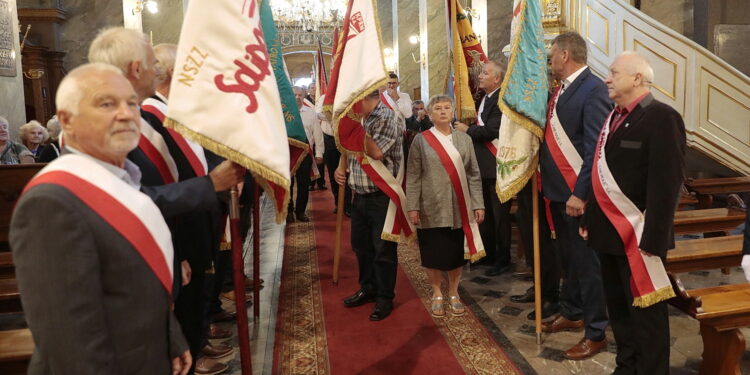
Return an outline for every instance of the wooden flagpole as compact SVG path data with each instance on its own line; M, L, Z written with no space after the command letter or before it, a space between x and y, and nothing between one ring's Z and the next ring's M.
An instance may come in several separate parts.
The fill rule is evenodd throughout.
M239 208L239 194L236 186L230 190L231 197L230 206L230 235L232 247L233 273L234 290L235 294L236 319L238 330L238 337L240 349L241 369L243 375L251 375L252 371L249 330L248 325L247 309L245 304L244 265L242 254L242 242L240 238L239 223L240 219ZM254 232L254 238L258 238L258 233Z
M258 184L255 182L253 183L254 199L252 214L253 236L253 315L255 324L259 324L260 288L260 274L259 270L260 244L260 198L261 190Z
M532 185L532 200L533 220L532 224L533 228L533 241L534 271L533 269L534 277L535 311L535 329L537 341L537 345L542 345L542 328L541 324L542 318L541 278L540 271L540 249L539 226L539 205L538 178L537 173L534 173L531 183Z
M333 285L338 286L341 248L341 243L344 209L344 201L346 185L338 185L339 193L338 191L336 224L336 232L335 245L333 269ZM346 169L347 153L343 152L340 159L338 169Z

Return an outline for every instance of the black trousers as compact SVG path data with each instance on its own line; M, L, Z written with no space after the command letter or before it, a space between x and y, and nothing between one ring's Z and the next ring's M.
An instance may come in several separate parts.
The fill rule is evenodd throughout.
M383 192L379 192L363 195L355 194L351 214L351 246L357 257L359 272L359 282L362 289L369 293L375 294L377 303L392 303L396 281L397 263L397 243L380 239L390 199Z
M555 302L559 301L561 269L559 257L555 241L552 240L545 210L544 202L540 193L539 206L540 272L542 297L544 301ZM528 267L533 269L534 258L533 249L533 199L531 187L533 182L529 181L517 195L518 208L516 217L524 249L525 260Z
M324 155L324 162L328 170L330 185L331 183L331 190L334 197L334 204L337 205L338 201L339 185L335 183L335 171L338 167L341 154L336 147L334 136L324 135L325 146ZM348 184L345 184L345 196L344 200L345 204L345 210L351 210L352 193Z
M617 366L614 374L621 375L630 374L645 375L660 375L669 373L670 339L667 301L663 301L646 308L632 306L633 298L630 286L631 271L625 256L614 255L597 252L600 261L602 277L610 321L617 346L616 362Z
M511 240L511 217L510 213L511 205L510 201L501 204L497 196L495 187L496 179L482 179L482 189L485 208L485 220L479 225L480 233L483 243L487 252L487 261L496 267L508 266L511 262L510 250Z
M289 212L294 212L300 214L305 213L309 197L310 174L312 165L312 159L310 155L307 155L303 160L297 170L290 187L290 193L293 193L295 185L297 186L296 201L290 199L288 209Z
M181 288L179 296L175 302L175 307L174 312L190 348L191 355L195 358L199 356L203 347L207 342L206 334L208 326L208 321L206 318L206 312L208 305L207 296L205 292L207 287L209 287L205 272L194 270L189 283ZM178 268L174 272L180 272Z
M579 234L579 218L566 215L566 204L559 202L551 202L550 208L557 236L557 246L560 256L564 277L560 296L561 314L569 320L583 320L585 324L585 337L594 341L601 341L605 336L605 331L608 321L599 261L594 250L590 248Z

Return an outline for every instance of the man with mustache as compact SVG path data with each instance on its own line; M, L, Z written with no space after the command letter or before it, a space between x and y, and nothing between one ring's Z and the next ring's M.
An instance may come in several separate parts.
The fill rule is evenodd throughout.
M171 237L159 209L148 196L140 192L141 173L138 167L125 157L139 144L138 98L130 84L115 67L104 64L87 64L71 71L60 84L56 101L59 119L65 134L65 154L48 165L30 181L16 206L11 222L10 241L24 312L35 342L35 350L28 370L28 374L186 374L191 366L192 359L187 343L171 310L173 287L173 253Z

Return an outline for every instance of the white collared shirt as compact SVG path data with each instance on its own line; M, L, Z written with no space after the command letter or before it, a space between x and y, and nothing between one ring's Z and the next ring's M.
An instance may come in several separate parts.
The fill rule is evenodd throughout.
M315 157L322 157L324 152L324 143L320 123L313 108L304 105L298 109L302 120L305 132L310 146L315 148Z
M562 95L563 92L581 75L584 70L588 68L588 67L589 66L585 65L584 66L573 73L564 79L562 81L562 86L559 95Z
M141 184L142 173L137 165L128 159L125 159L124 164L124 169L86 154L66 144L65 148L68 149L71 153L87 157L103 167L115 176L137 190L140 190Z

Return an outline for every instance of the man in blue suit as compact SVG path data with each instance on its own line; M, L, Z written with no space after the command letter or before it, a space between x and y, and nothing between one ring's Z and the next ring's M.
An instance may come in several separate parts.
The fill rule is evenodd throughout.
M540 150L540 159L543 195L550 201L550 209L555 229L562 266L565 274L560 296L561 315L542 328L548 333L585 328L584 339L564 353L568 359L579 360L588 358L606 348L605 332L608 322L599 262L595 253L578 234L579 218L583 213L591 185L591 166L598 137L606 117L612 107L606 85L587 68L587 48L585 40L576 32L567 32L556 37L553 42L550 55L552 73L561 83L550 99L545 141Z

